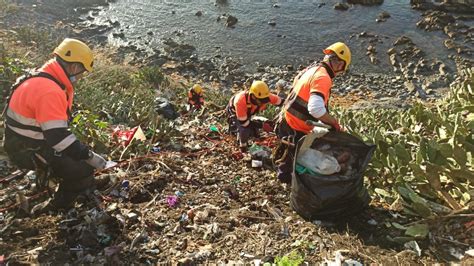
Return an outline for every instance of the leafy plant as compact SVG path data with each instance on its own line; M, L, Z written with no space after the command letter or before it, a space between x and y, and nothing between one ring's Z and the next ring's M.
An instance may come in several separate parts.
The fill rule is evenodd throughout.
M81 110L76 113L72 121L71 125L71 129L74 134L80 139L91 146L97 151L101 152L105 152L107 148L110 141L110 134L108 130L109 124L99 119L99 116L94 114L87 110Z
M25 73L25 69L30 67L31 65L27 62L17 57L9 50L2 44L0 44L0 88L2 99L0 105L2 111L5 103L5 99L9 96L11 86L15 82L16 78L20 76Z
M405 212L416 216L429 217L448 212L453 209L460 209L473 199L474 193L473 183L474 179L473 162L474 139L473 134L474 127L473 104L474 69L470 69L462 73L462 79L452 84L450 94L431 107L418 103L406 111L390 110L340 111L339 116L352 134L357 135L365 140L376 144L377 148L366 174L372 194L392 204L397 198L402 201Z
M16 13L17 12L19 8L16 4L11 1L7 0L0 0L0 18L2 18L10 14Z
M289 254L282 257L277 256L275 259L275 264L279 266L297 266L303 263L304 262L304 258L300 253L296 251L293 251L289 253Z

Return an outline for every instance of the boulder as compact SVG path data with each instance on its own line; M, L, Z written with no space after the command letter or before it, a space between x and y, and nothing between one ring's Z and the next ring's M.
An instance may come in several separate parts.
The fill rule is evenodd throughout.
M235 16L229 15L227 18L226 22L226 26L229 27L233 27L238 21L238 20Z
M339 10L344 11L349 9L349 5L348 5L344 3L338 3L334 5L334 9L337 10Z

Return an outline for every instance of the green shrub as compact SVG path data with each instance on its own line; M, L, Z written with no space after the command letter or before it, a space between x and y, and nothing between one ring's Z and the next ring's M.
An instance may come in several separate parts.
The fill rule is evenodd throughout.
M407 111L389 110L342 111L339 115L344 125L347 125L351 133L377 145L377 149L366 173L372 194L390 203L400 198L407 213L426 217L467 205L474 195L473 182L474 178L472 153L474 149L474 141L473 136L474 126L473 103L474 69L463 72L463 80L452 84L451 91L447 97L431 107L418 102Z
M119 66L108 66L106 67L100 67L79 82L76 89L76 97L79 109L91 110L104 114L109 121L113 124L123 123L132 126L152 121L155 115L154 108L154 101L156 93L156 80L149 80L149 76L143 76L141 71L136 71L129 67Z
M0 44L0 88L2 100L1 99L0 106L1 110L3 110L5 103L6 97L9 97L10 89L12 85L18 77L25 73L26 69L31 67L31 64L22 59L18 58L13 52L9 50L2 44Z
M0 0L0 18L2 18L5 16L16 13L19 9L19 8L16 4L9 0Z
M297 266L303 263L304 262L304 258L301 254L296 251L292 251L291 253L282 257L277 256L275 259L275 264L279 266Z

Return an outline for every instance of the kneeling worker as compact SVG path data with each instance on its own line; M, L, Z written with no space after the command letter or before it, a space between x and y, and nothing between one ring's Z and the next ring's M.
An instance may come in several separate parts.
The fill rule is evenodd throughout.
M199 110L200 110L204 104L203 91L203 90L201 86L202 85L196 84L188 91L188 98L189 110L194 110L192 109Z
M17 81L7 104L6 113L4 148L12 162L21 168L40 171L44 173L52 173L44 175L54 177L59 180L59 187L53 198L33 207L32 214L44 213L51 210L66 209L71 208L78 194L95 187L94 169L104 169L107 161L78 140L68 127L71 116L74 92L73 84L82 77L84 73L92 71L94 62L92 50L84 43L75 39L65 39L54 51L54 58L44 64L39 70Z
M245 90L237 93L230 100L226 108L228 116L229 130L230 132L237 131L240 148L241 152L246 152L248 147L248 142L251 137L258 137L258 129L256 124L251 121L251 117L255 114L266 109L268 103L277 106L282 106L283 101L280 97L274 94L270 93L269 89L266 83L262 81L254 81L249 90Z

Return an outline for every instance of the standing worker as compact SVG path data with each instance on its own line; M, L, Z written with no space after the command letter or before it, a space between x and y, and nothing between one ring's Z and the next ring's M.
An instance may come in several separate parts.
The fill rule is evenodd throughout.
M37 205L31 211L33 215L55 210L71 208L78 194L95 187L94 169L104 169L107 161L79 141L73 133L69 131L68 126L71 116L74 92L73 84L82 77L84 73L92 71L94 62L92 50L84 43L78 40L66 38L53 52L54 58L44 64L40 69L19 79L13 87L6 108L6 114L4 148L12 162L22 169L36 170L38 179L40 172L45 173L46 179L50 176L59 179L59 187L51 199Z
M320 121L330 126L337 131L342 131L342 127L334 117L330 115L328 106L333 78L337 75L344 73L348 68L351 62L351 53L347 45L341 42L337 42L323 50L325 55L323 61L309 66L298 74L294 81L292 90L288 96L282 111L280 119L276 128L276 133L280 139L284 139L295 145L303 136L309 133L313 130L313 126L307 124L306 121ZM295 154L295 146L289 145L285 154L285 158L280 158L278 168L278 177L281 182L289 184L291 180L293 168L293 158Z
M192 109L199 110L200 110L204 104L203 91L203 90L201 86L202 85L196 84L188 91L188 98L189 110L194 110Z
M230 100L226 108L228 116L229 130L230 132L238 131L238 138L241 152L247 152L248 140L252 137L257 137L259 128L258 128L257 124L251 121L251 117L255 114L266 109L268 103L279 107L283 102L281 98L274 94L270 93L269 89L266 83L262 81L254 81L249 90L245 90L237 93Z

